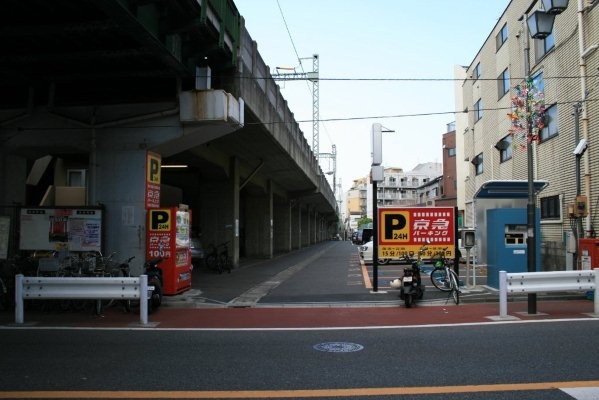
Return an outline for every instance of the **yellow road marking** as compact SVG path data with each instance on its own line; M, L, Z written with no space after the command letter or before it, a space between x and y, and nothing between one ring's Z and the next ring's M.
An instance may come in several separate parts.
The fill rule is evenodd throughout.
M569 381L525 383L477 385L440 386L424 387L359 388L299 390L256 390L234 391L8 391L0 392L0 398L33 398L37 399L76 398L135 398L156 399L160 398L181 399L218 399L261 398L308 398L358 396L382 396L405 395L441 394L494 392L514 391L549 390L563 388L599 387L599 380L594 381Z
M367 267L363 261L364 260L360 260L361 262L362 274L364 282L365 287L368 289L372 289L372 282L371 282Z

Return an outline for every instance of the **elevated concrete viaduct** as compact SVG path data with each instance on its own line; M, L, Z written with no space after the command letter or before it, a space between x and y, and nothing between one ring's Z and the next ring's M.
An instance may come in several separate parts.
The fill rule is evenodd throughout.
M77 0L7 0L0 3L0 41L4 44L0 60L0 215L11 216L10 253L18 251L18 206L104 206L103 245L105 251L116 251L121 259L135 254L138 273L145 254L146 206L146 167L148 151L161 157L162 166L181 164L187 168L162 169L160 206L188 205L193 212L193 225L204 244L227 242L235 265L242 256L266 258L330 238L337 230L338 211L336 199L298 125L250 37L233 2L225 0ZM76 171L81 182L73 182L71 172Z

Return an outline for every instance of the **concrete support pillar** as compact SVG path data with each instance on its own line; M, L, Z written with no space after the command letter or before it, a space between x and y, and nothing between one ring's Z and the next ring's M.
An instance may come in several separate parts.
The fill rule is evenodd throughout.
M292 205L290 205L290 235L291 249L296 250L301 248L302 226L302 210L300 205L297 201Z
M274 218L274 253L285 253L291 251L291 210L290 203L287 202L283 204L273 204Z
M267 258L273 258L274 254L274 204L273 185L270 179L267 184L266 204L267 232L268 236L266 242L265 251Z
M245 246L248 257L273 258L273 196L271 183L267 184L267 194L260 196L254 196L248 195L247 199L246 232L246 239Z
M311 227L310 220L310 209L307 205L302 211L302 236L301 247L309 246L310 244Z
M19 157L6 154L0 152L0 205L25 204L25 191L26 187L23 183L27 178L26 159ZM12 225L17 221L11 221Z
M228 241L229 255L236 266L238 264L239 250L239 237L235 237L238 231L237 222L239 218L238 169L236 160L231 160L229 175L228 179L217 181L200 181L201 204L199 212L199 218L202 244L209 248L210 244L217 245Z
M240 233L240 180L239 161L237 157L231 157L230 169L232 205L232 229L231 242L229 248L231 259L234 267L237 267L239 263Z
M134 256L141 262L131 263L133 277L142 273L142 262L145 258L146 216L145 204L146 150L119 148L108 146L99 146L96 152L95 195L97 202L104 206L103 238L105 252L116 252L116 259L119 260Z

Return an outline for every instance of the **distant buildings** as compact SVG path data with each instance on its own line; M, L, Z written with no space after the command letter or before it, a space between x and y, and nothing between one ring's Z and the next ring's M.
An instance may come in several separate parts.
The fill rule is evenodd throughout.
M406 171L396 167L384 168L384 181L377 183L377 206L382 207L389 207L434 205L437 200L442 194L442 184L443 168L441 163L430 162L417 165L412 171ZM357 220L364 216L372 219L372 184L369 177L364 177L355 180L351 188L346 195L346 227L350 230L357 230Z

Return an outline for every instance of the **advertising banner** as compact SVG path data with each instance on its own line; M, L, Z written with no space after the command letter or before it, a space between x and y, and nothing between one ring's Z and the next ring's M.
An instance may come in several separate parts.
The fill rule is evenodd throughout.
M404 208L378 208L378 228L379 226L378 239L379 258L399 258L405 255L412 257L416 255L421 247L425 244L427 250L423 257L430 258L442 251L447 258L453 258L457 241L455 235L455 209L451 207L406 207Z
M146 170L145 193L145 209L160 208L160 194L161 172L161 156L157 154L148 151L146 154Z

